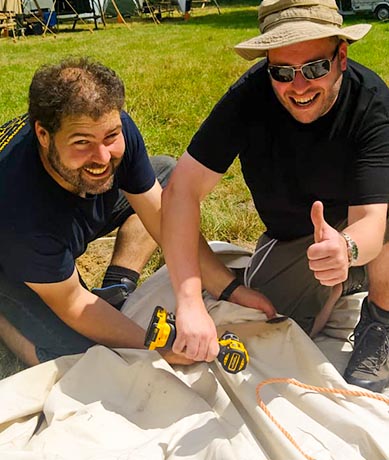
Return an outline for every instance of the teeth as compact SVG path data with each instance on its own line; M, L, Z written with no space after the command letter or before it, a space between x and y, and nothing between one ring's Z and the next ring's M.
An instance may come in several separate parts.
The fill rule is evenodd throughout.
M316 96L314 96L307 98L308 97L302 98L293 98L295 102L295 103L300 104L304 104L302 105L310 103L314 98Z
M106 166L99 168L89 168L85 167L84 169L90 173L95 175L99 175L103 173L107 170L108 166L107 164Z

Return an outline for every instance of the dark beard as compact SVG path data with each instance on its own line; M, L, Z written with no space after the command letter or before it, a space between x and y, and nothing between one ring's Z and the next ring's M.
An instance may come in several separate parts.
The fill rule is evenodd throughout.
M85 196L85 194L101 194L111 189L114 181L114 173L118 166L120 161L115 165L112 159L110 165L111 165L112 173L109 177L104 179L101 181L89 181L82 177L83 168L81 168L74 170L67 168L62 162L58 150L57 150L53 139L50 139L50 143L47 158L50 165L62 178L74 188L74 193L81 196ZM92 165L84 165L88 167L98 166L94 164Z

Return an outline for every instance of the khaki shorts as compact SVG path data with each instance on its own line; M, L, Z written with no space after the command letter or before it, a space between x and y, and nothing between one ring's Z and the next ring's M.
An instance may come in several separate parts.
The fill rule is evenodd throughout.
M255 252L246 271L245 280L246 285L265 294L272 302L278 313L291 317L308 333L310 332L315 318L322 308L330 295L331 288L322 285L315 279L314 274L309 268L306 252L308 248L313 242L313 235L306 236L292 241L283 241L271 240L265 233L258 241ZM361 291L367 289L367 276L365 267L354 267L349 270L349 279L344 284L344 294ZM345 221L337 226L338 231L345 227Z

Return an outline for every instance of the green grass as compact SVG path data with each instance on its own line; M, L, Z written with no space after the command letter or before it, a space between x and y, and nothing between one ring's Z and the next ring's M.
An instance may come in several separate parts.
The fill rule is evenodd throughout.
M4 345L0 343L0 380L7 377L12 375L26 368L24 364L13 355Z
M40 36L30 36L15 43L9 38L0 38L0 124L26 111L28 87L33 73L40 65L55 62L67 56L89 56L115 69L124 80L127 90L127 108L143 134L150 155L167 154L177 158L182 154L199 125L229 86L252 64L240 58L233 50L234 45L258 34L256 2L251 1L243 3L222 3L222 15L218 14L216 8L195 9L189 22L178 16L163 19L162 24L156 26L150 19L140 20L128 19L129 29L122 24L111 22L106 28L90 33L83 25L77 25L76 32L70 32L63 26L56 38L49 34L44 39ZM252 247L263 227L253 208L248 191L244 184L236 161L218 186L203 204L202 230L208 240L220 239ZM368 22L372 24L372 29L365 39L349 47L349 56L376 71L389 84L389 23L380 23L372 19L354 18L344 21L348 25L358 22ZM160 262L160 258L156 258L148 269L149 274ZM0 379L1 375L2 352L0 348Z

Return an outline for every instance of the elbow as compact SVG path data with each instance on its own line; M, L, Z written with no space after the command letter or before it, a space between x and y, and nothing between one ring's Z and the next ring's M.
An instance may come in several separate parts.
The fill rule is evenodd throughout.
M163 210L168 208L173 205L170 203L177 202L178 203L181 199L187 193L187 189L178 176L177 178L174 171L168 182L166 186L162 191L161 197L162 207Z

